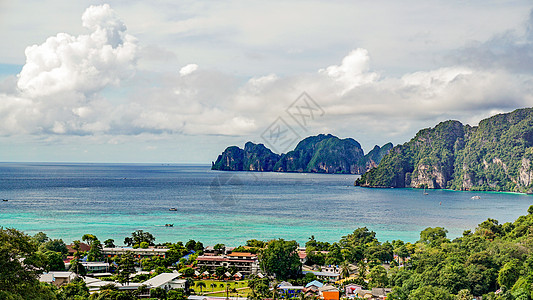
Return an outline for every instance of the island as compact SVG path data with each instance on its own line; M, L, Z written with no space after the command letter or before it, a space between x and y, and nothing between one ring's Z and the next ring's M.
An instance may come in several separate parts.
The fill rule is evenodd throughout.
M341 139L330 134L321 134L308 137L298 143L295 149L284 154L276 154L262 144L247 142L243 149L233 146L226 148L212 165L212 170L233 171L285 172L295 172L339 174L362 174L374 167L378 166L381 160L393 147L392 143L388 143L381 147L376 145L369 153L365 155L360 143L352 138Z
M443 122L434 127L421 130L409 142L395 147L383 158L378 166L365 173L354 184L365 187L377 187L445 189L477 191L504 191L530 193L533 191L533 108L526 108L503 114L499 114L481 121L478 126L463 125L460 121L451 120Z

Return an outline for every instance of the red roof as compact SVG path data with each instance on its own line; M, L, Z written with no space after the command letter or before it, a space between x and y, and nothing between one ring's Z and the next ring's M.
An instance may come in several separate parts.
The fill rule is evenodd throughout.
M84 243L80 243L80 251L88 251L90 250L90 246ZM66 246L68 250L69 253L72 253L77 252L73 249L74 245L74 244L71 244Z
M236 257L254 257L257 255L255 254L244 252L232 252L232 253L227 255L227 256Z

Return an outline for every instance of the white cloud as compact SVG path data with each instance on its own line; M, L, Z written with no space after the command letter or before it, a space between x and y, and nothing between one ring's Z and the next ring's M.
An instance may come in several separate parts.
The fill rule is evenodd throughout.
M363 142L384 143L393 138L403 142L420 128L433 125L448 118L474 123L498 111L508 111L519 107L532 106L533 93L530 89L533 77L530 73L515 74L508 68L484 67L456 62L448 66L404 72L399 75L375 69L373 53L363 48L357 48L307 72L283 75L283 70L250 76L241 76L230 69L199 68L197 64L184 64L179 53L168 52L164 47L142 46L143 42L128 34L125 25L108 5L90 6L82 16L82 24L90 33L75 36L63 33L50 37L43 44L27 47L26 62L18 77L16 90L6 87L7 81L0 83L0 135L31 134L49 136L105 136L111 144L124 142L125 136L138 136L143 135L171 137L193 135L198 136L215 135L256 137L279 116L287 117L285 110L303 91L308 92L325 111L325 116L312 122L302 135L313 134L326 130L338 135L351 136ZM167 68L150 67L160 57L160 64L168 64ZM141 54L145 55L142 67L137 69L137 62ZM268 36L276 41L277 36Z
M198 69L198 65L196 64L189 64L181 68L179 72L181 76L185 76L191 74L197 70Z

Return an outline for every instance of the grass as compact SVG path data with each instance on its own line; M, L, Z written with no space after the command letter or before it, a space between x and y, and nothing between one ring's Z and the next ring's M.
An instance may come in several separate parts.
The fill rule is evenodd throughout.
M239 290L239 294L243 294L249 290L248 285L248 280L242 280L236 281L232 280L228 281L216 280L207 279L205 280L195 280L195 285L191 287L198 295L200 292L200 287L196 286L197 282L204 282L206 286L205 288L202 288L202 294L210 293L209 295L215 296L216 295L218 296L219 293L210 294L213 292L220 292L221 295L225 296L226 286L228 283L230 290L234 288L238 289L245 288L247 289ZM211 288L211 284L217 285ZM233 292L229 294L234 294Z

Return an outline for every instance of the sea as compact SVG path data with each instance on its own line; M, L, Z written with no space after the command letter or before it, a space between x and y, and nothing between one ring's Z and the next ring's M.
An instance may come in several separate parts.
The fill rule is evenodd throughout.
M497 219L500 223L511 222L521 215L527 214L527 208L533 204L533 196L513 193L477 192L461 192L445 190L430 190L406 189L378 189L355 187L356 175L307 174L303 173L245 172L211 171L209 165L155 164L22 163L0 163L0 199L8 201L0 201L0 227L19 229L30 235L43 231L51 238L60 238L69 243L88 233L96 235L101 241L112 238L120 246L126 236L139 229L155 235L156 243L198 240L207 245L222 243L231 246L243 245L249 239L267 240L280 238L297 241L302 247L311 236L320 241L335 242L361 226L376 232L376 237L382 242L396 240L414 242L418 240L420 231L428 227L445 227L449 238L460 237L465 230L474 230L477 225L488 218Z

